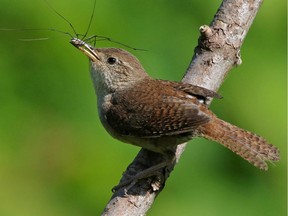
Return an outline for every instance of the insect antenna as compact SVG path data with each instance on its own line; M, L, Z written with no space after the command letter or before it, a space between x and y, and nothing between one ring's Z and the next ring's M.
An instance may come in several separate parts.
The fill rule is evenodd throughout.
M85 42L90 43L88 42L93 41L94 47L96 43L96 41L109 41L116 44L120 45L133 50L147 51L146 49L138 48L133 47L128 45L114 40L109 37L98 35L93 35L83 40Z
M89 22L87 29L85 33L82 38L83 41L86 37L89 31L94 17L96 5L96 0L94 0L93 8L91 16Z
M46 0L43 0L53 12L54 12L66 22L68 23L76 37L77 37L78 39L79 35L76 31L74 27L70 21L61 14L55 9L54 9L50 3ZM50 31L55 31L55 28L54 30L50 29L52 30ZM70 33L68 34L73 37ZM56 32L60 32L62 31L58 31Z
M52 28L28 28L16 29L4 28L0 28L0 31L51 31L56 32L70 36L71 38L75 37L69 32L63 31L58 29ZM44 40L49 39L48 37L46 38L42 38L26 39L20 39L18 40L25 41L31 41L36 40L34 41L40 40Z

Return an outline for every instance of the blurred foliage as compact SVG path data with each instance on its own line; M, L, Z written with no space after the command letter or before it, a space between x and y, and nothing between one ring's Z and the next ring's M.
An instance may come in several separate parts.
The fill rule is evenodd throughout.
M94 91L89 76L88 62L85 56L70 45L67 35L49 31L0 31L0 208L0 215L7 216L58 216L100 215L111 195L111 188L118 183L121 174L137 153L139 148L123 144L113 139L105 132L98 119ZM265 1L249 32L242 49L243 64L232 71L219 91L225 98L213 102L211 109L220 117L241 127L262 135L281 149L281 161L270 168L268 172L260 171L218 144L202 139L196 139L189 145L179 164L168 181L165 189L157 199L148 215L199 215L208 216L241 215L286 216L286 95L286 1ZM199 35L198 30L199 26L210 23L221 1L203 1L174 0L146 1L140 2L129 0L98 0L93 24L90 33L108 36L118 41L135 47L148 49L148 52L132 51L141 61L151 76L164 79L180 80L189 63ZM69 25L52 11L43 0L1 0L0 15L0 28L53 28L71 32ZM60 1L49 0L50 4L73 24L78 33L85 32L91 15L93 0ZM101 47L119 45L104 41L96 44ZM23 42L18 39L49 38L48 40L38 40Z

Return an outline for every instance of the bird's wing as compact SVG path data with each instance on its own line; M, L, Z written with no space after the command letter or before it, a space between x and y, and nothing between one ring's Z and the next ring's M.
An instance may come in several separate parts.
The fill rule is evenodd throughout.
M198 126L207 123L210 119L209 115L205 113L205 110L210 112L206 106L198 102L195 97L187 96L187 94L178 90L167 88L163 92L163 87L160 83L158 86L151 89L147 85L143 90L135 88L131 88L128 95L119 91L112 96L111 103L112 105L106 114L106 118L109 125L111 127L118 133L129 136L146 137L154 137L178 135L189 132L193 132Z
M157 80L160 82L164 85L168 85L173 87L173 88L177 90L182 91L190 95L192 95L196 97L205 98L209 97L221 99L222 97L222 96L215 92L211 90L198 86L193 85L186 83L181 82L177 82L162 80Z

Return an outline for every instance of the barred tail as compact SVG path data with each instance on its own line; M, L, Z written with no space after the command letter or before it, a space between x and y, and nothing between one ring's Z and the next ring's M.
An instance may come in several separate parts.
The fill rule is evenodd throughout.
M201 126L200 129L202 136L206 138L220 143L252 164L258 168L262 170L268 170L268 166L266 161L279 161L279 149L271 144L270 144L263 138L251 132L246 131L231 124L215 117L211 121L206 124Z

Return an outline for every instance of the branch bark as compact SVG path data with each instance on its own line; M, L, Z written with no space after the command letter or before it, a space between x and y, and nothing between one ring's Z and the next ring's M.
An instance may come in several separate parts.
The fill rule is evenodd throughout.
M199 37L198 46L195 48L193 57L182 81L195 85L201 86L214 91L218 90L228 72L233 66L241 64L240 49L246 35L262 3L262 0L223 0L210 26L201 26L200 29L201 36ZM102 214L104 216L127 215L145 215L153 203L156 197L164 187L166 179L172 171L175 165L167 168L164 175L154 176L140 180L128 189L124 187L116 190L113 195ZM130 176L134 176L137 173L159 163L164 161L162 155L142 149L138 154L122 176L120 183L128 180ZM175 152L177 164L185 148L186 144L180 144Z

